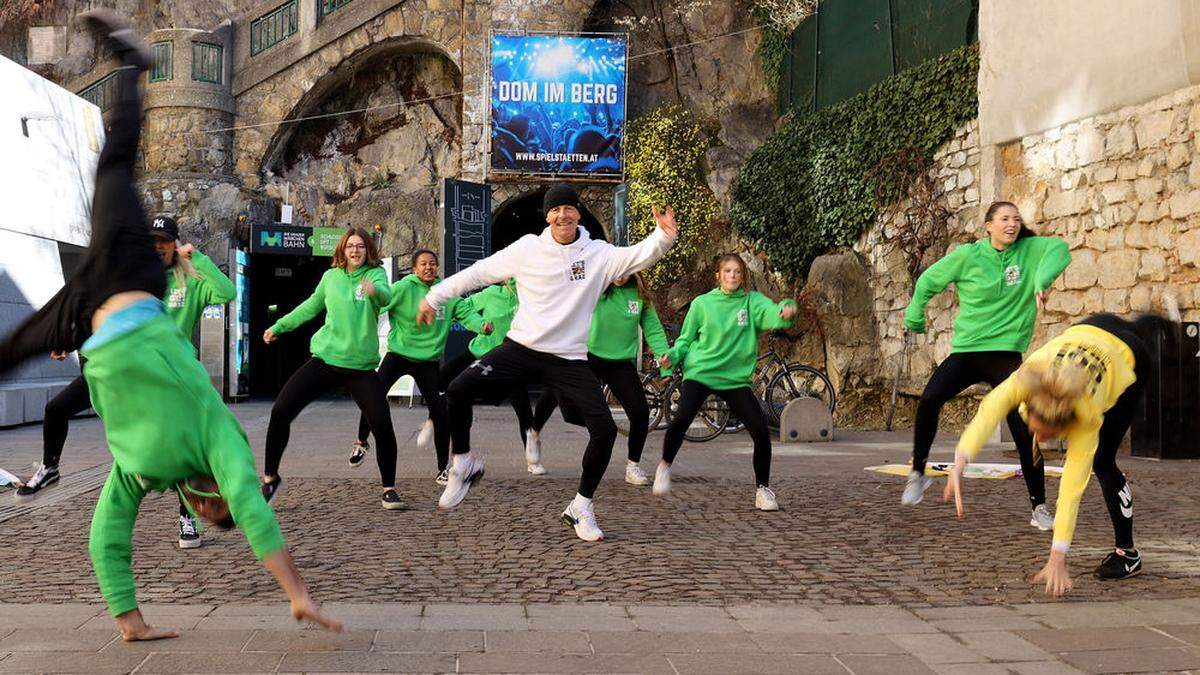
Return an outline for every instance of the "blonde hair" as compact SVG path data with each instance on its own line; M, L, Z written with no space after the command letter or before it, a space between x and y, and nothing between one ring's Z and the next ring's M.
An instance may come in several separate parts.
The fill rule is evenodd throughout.
M1075 362L1059 359L1048 362L1030 362L1022 365L1018 372L1018 377L1029 392L1025 400L1028 415L1037 417L1048 425L1061 428L1066 426L1074 420L1076 403L1085 395L1088 379L1088 375L1084 367Z
M173 261L171 265L171 270L175 277L177 286L182 286L186 285L186 277L194 277L200 279L204 278L194 266L188 258L176 252L173 255Z

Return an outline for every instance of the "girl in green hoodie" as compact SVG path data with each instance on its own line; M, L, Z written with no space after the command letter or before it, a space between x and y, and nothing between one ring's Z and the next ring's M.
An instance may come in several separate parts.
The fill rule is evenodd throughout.
M934 371L919 401L915 419L912 469L901 500L906 506L919 503L932 480L924 475L927 458L935 436L942 405L970 386L984 381L995 388L1021 366L1021 356L1031 341L1038 305L1043 302L1049 287L1071 261L1066 241L1051 237L1038 237L1024 225L1018 208L1008 201L992 202L985 214L986 239L959 246L920 275L904 317L906 328L913 333L925 333L925 306L932 297L954 282L960 307L955 320L950 354ZM1034 459L1031 435L1015 409L1006 417L1017 447L1033 511L1030 524L1045 532L1053 527L1053 518L1045 504L1044 465Z
M372 237L362 228L349 228L334 250L332 266L322 277L313 295L264 332L264 341L269 344L285 333L312 319L324 309L326 322L311 339L312 359L297 370L284 385L273 406L267 433L263 494L270 501L276 495L282 482L277 471L289 438L291 423L304 408L322 394L339 385L347 389L368 421L378 444L377 461L383 488L382 507L391 510L403 508L395 488L396 444L385 388L374 370L379 364L379 348L377 330L379 310L389 304L391 293Z
M631 276L619 277L602 294L593 314L588 339L588 363L600 381L606 384L625 412L630 427L625 481L633 485L646 485L651 482L639 465L649 426L649 408L635 360L643 333L654 355L659 358L667 353L668 345L664 330L639 272ZM558 400L550 390L546 390L539 399L535 409L533 421L526 443L526 459L529 464L540 463L540 431L558 405Z
M719 286L693 300L674 346L659 362L664 367L682 363L683 381L676 415L665 433L662 459L657 470L653 488L654 495L664 496L670 492L670 469L683 442L685 433L706 399L714 394L725 400L733 414L744 423L754 442L753 463L757 488L755 500L756 508L766 511L779 510L776 496L769 486L772 449L765 415L760 402L751 389L751 381L758 354L757 338L762 331L791 327L797 312L796 303L788 298L777 304L760 293L746 290L748 271L741 256L726 253L718 259L716 278Z
M484 331L482 318L469 301L454 297L442 307L432 325L419 325L416 319L419 303L437 282L438 254L423 248L412 256L412 272L391 286L391 300L384 309L389 317L388 353L384 357L377 374L386 392L404 375L412 375L429 410L435 444L439 475L445 470L449 461L449 429L447 425L445 400L441 393L439 363L452 323L457 323L477 334ZM362 414L350 461L352 467L360 466L369 448L367 439L371 429L367 416Z

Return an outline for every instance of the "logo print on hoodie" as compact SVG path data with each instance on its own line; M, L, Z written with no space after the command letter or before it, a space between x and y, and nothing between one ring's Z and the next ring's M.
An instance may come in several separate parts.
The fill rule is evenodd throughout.
M748 326L748 314L747 309L743 308L738 311L737 318L737 326Z
M1011 286L1018 285L1021 280L1021 270L1019 265L1009 265L1004 272L1006 285Z
M186 287L178 287L171 289L167 302L167 307L172 308L181 308L185 306L186 291Z
M364 293L363 289L361 285L356 286L354 296L356 301L362 301L364 298Z
M572 261L569 270L569 281L580 281L586 279L585 260L580 260Z
M628 311L630 315L640 315L641 311L641 302L636 300L632 300L628 302Z

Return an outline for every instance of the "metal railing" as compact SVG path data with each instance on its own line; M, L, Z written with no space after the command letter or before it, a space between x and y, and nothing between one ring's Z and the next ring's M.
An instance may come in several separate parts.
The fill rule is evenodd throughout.
M155 43L151 45L152 58L152 66L150 70L149 79L152 82L167 81L173 79L173 43L169 41Z
M104 112L111 108L119 95L119 82L117 78L117 72L114 71L79 92L79 96L98 106Z

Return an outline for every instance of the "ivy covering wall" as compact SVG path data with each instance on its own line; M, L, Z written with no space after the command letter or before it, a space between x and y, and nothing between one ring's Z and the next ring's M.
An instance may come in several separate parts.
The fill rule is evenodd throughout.
M769 257L775 270L801 280L816 256L854 243L875 220L880 206L900 198L901 177L877 169L901 153L917 153L929 161L938 147L951 138L958 127L977 116L978 49L972 44L904 71L839 104L795 118L755 150L740 169L733 187L730 217L735 232Z
M701 159L712 144L711 136L691 113L680 105L667 105L631 122L627 140L626 169L629 188L627 209L631 240L641 240L656 228L651 207L673 206L679 228L679 236L674 246L661 261L645 273L646 279L655 288L664 289L689 271L701 246L710 239L712 225L721 210L706 182Z

